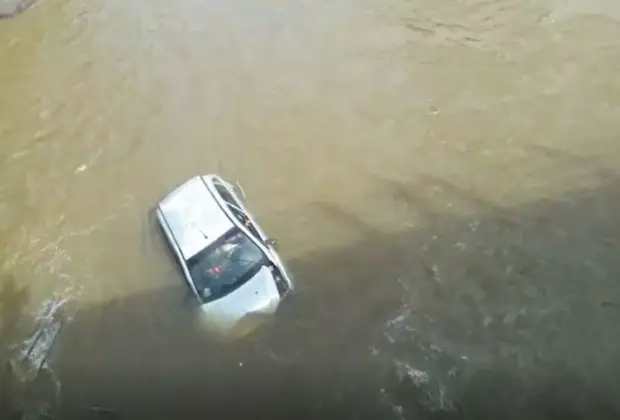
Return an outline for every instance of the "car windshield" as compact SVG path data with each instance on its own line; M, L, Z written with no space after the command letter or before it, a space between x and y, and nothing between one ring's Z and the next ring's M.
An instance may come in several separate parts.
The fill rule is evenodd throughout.
M216 242L188 260L188 269L200 298L204 302L212 301L222 297L239 287L256 274L259 269L266 263L266 257L260 248L243 232L239 228L234 228Z

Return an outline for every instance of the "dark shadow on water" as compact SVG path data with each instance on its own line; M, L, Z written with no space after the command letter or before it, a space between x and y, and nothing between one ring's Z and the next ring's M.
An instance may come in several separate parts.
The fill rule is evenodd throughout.
M322 249L289 263L304 291L288 301L272 326L237 343L215 343L192 328L190 311L182 306L185 290L182 283L121 300L89 306L76 313L56 349L55 366L61 375L65 392L65 418L181 418L185 415L216 415L219 419L244 415L254 418L365 418L470 419L553 419L620 418L615 396L620 390L620 251L620 181L609 178L598 187L516 208L499 208L444 180L422 177L418 186L380 179L382 198L426 217L427 225L391 234L381 233L347 210L322 203L316 207L324 216L356 227L365 239L349 246ZM426 402L429 392L395 370L391 362L395 357L440 378L456 412L434 411ZM470 212L468 217L455 217L443 206L447 201ZM396 332L398 314L407 314ZM389 395L390 405L380 403L382 395Z
M2 274L0 278L0 418L7 419L18 418L21 412L21 404L24 391L20 378L20 372L13 363L14 350L12 351L13 344L23 335L23 308L28 304L30 297L28 288L20 287L12 276Z
M20 326L22 326L22 317L24 308L29 302L30 298L30 294L27 287L19 286L13 277L9 275L0 275L0 348L4 352L0 354L0 359L5 359L9 356L7 350L12 342L20 332Z

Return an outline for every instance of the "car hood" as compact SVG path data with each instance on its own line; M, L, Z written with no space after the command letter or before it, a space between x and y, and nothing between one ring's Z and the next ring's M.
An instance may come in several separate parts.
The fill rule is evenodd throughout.
M215 329L219 331L230 331L236 328L241 324L259 319L268 318L275 313L280 301L280 296L273 275L267 266L263 266L252 278L239 288L231 293L215 301L204 304L200 307L203 320L210 329Z

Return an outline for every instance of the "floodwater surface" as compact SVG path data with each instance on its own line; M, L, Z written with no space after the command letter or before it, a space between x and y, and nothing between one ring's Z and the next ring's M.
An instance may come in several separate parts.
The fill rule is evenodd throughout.
M122 1L43 0L28 12L0 22L0 312L0 343L6 350L26 336L41 306L53 299L68 299L65 323L48 362L55 392L38 392L49 400L62 385L63 409L75 416L144 413L168 419L190 411L303 410L348 418L413 418L423 410L427 416L460 414L478 419L525 415L527 407L547 414L610 413L616 403L605 397L618 391L620 292L620 178L620 3L614 0L412 0ZM266 231L275 238L297 281L298 293L286 303L274 324L237 343L214 343L191 327L185 287L153 222L151 209L168 191L194 175L216 172L243 185L249 205Z

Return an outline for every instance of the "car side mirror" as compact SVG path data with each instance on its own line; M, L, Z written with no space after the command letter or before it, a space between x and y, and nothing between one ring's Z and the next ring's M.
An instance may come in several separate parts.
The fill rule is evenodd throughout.
M272 238L270 238L266 240L267 247L268 246L272 248L276 249L278 244L277 240Z

